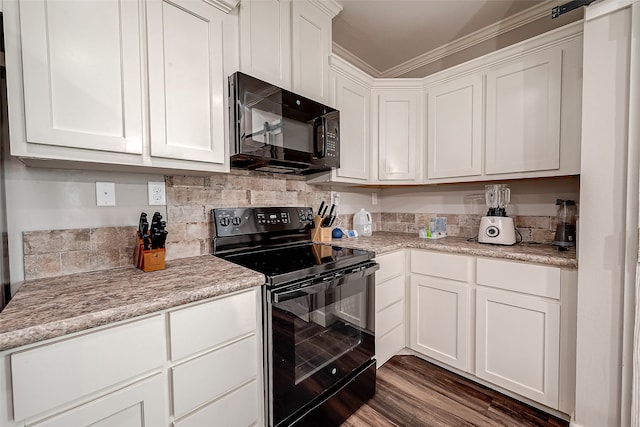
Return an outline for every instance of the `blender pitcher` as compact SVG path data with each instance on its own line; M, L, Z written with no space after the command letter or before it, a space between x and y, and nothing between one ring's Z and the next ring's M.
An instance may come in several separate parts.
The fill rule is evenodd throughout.
M557 211L557 226L553 244L557 246L560 251L569 249L568 248L576 245L576 220L577 208L574 200L569 200L557 199L556 203Z

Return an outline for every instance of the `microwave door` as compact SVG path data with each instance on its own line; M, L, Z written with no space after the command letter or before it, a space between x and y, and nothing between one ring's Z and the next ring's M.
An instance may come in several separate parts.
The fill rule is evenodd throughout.
M326 117L322 116L315 119L313 127L314 147L314 158L320 159L326 157Z

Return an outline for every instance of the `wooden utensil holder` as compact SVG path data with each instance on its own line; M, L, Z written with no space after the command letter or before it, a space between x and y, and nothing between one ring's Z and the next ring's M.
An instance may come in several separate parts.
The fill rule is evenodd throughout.
M151 249L145 250L143 239L140 238L139 233L136 233L137 237L137 244L134 250L134 262L136 267L146 272L156 271L165 269L165 257L166 249L164 248Z
M311 232L311 240L318 242L331 242L332 238L332 227L322 227L320 226L324 218L317 215L314 218L314 228Z

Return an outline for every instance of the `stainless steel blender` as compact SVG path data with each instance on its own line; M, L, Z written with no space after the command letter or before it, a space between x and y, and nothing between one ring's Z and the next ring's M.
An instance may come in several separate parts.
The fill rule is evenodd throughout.
M505 184L493 184L485 186L485 198L488 209L487 215L481 218L478 239L479 243L487 243L505 245L512 245L516 243L515 228L513 218L507 217L506 208L510 201L510 188Z

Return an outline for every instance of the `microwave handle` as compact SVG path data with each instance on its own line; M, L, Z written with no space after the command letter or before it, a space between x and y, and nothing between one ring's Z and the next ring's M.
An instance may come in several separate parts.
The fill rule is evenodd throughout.
M326 117L319 117L314 120L313 128L314 140L314 157L320 159L326 157Z

